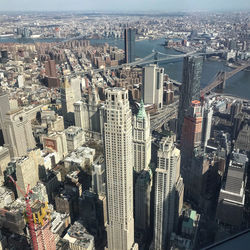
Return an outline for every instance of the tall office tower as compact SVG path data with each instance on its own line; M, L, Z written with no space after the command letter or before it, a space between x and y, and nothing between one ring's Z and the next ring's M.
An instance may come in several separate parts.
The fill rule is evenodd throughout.
M64 78L62 81L61 92L61 99L63 115L65 116L66 114L70 112L74 112L74 104L75 100L73 91L68 78Z
M88 112L88 116L89 126L90 130L97 132L100 132L100 109L99 111L100 106L99 103L100 101L98 92L94 84L93 86L92 84L91 93L89 96L88 103L86 106Z
M242 107L242 102L240 101L234 101L231 106L230 109L230 119L233 123L234 118L240 113L241 113Z
M90 94L89 95L87 100L79 101L75 103L74 104L74 109L75 125L84 129L85 130L90 130L96 132L102 132L101 127L101 118L100 101L98 93L95 87L93 86Z
M125 46L124 44L125 52L125 61L126 63L130 63L135 61L135 30L130 28L128 28L124 30L124 38Z
M81 81L80 77L75 77L70 79L71 86L74 96L74 101L76 102L81 100Z
M106 116L106 120L104 124L104 134L105 156L107 183L107 196L108 218L107 232L108 236L108 250L124 250L137 249L137 246L134 242L134 227L133 204L133 141L132 134L132 116L128 99L128 91L122 88L110 88L105 91L106 99L105 106Z
M152 174L151 169L147 168L143 170L142 170L136 179L135 188L135 227L136 231L142 233L143 237L141 238L147 237L149 232L150 227L151 213L150 214L151 208L150 203L151 199L152 181Z
M160 143L160 147L157 153L157 167L155 173L155 191L154 214L154 233L152 245L153 249L162 250L167 249L170 239L170 235L173 231L176 226L177 220L176 220L180 214L178 214L181 210L182 205L183 201L183 190L184 190L181 176L180 175L180 151L176 148L174 143L175 139L175 135L167 138L163 138ZM179 186L182 185L182 188Z
M0 92L0 129L2 132L0 133L0 137L4 137L2 138L0 138L0 145L3 145L5 140L7 139L7 132L5 127L4 126L4 122L6 113L10 110L10 105L9 101L8 94L7 94Z
M101 195L106 194L106 188L105 181L106 177L105 176L106 174L104 164L100 164L100 165L95 164L93 165L92 176L92 191L98 195Z
M28 155L24 157L19 159L16 163L16 173L17 183L20 188L25 191L27 190L28 185L30 185L30 189L32 189L36 185L39 180L39 165L44 165L43 158L41 157L41 153L40 148L36 150L30 151ZM17 189L18 197L22 197L22 196L21 192Z
M184 122L182 127L181 146L182 155L184 158L184 163L187 160L192 158L192 156L194 148L201 145L202 135L202 126L203 118L201 102L196 100L192 101L191 105L184 119Z
M84 116L84 103L81 101L79 101L74 103L74 114L75 122L75 126L85 129L86 129L86 122L88 125L88 120L87 122Z
M50 88L59 88L60 86L60 81L58 77L56 68L56 64L54 60L50 60L45 62L45 73L49 89Z
M220 224L224 225L224 230L229 230L225 228L233 228L237 229L242 228L242 226L245 221L244 209L246 205L245 197L246 185L246 168L248 161L247 156L243 150L243 153L238 150L232 152L231 158L229 164L227 174L220 191L216 213L216 217L219 223Z
M51 77L57 77L56 64L54 60L48 60L50 61L46 61L45 64L45 72L46 76Z
M162 108L163 102L163 90L164 72L164 68L159 68L156 64L152 64L145 67L144 66L143 73L143 95L144 103L147 104L153 104L158 108Z
M184 117L191 103L191 101L196 100L200 100L200 84L202 69L203 62L203 58L201 57L188 56L184 58L183 67L183 69L182 84L180 88L180 98L179 102L178 119L177 138L180 139L181 137L182 130L182 126L184 119Z
M212 121L213 113L213 109L211 105L211 101L210 100L206 100L204 104L203 118L202 131L202 138L203 146L206 147L207 145L208 140L210 139L211 131Z
M134 170L138 173L146 168L148 168L151 158L151 145L150 124L150 118L148 114L147 114L145 110L143 101L141 99L140 108L138 113L135 117L134 115L133 124L133 131L134 163Z
M26 114L22 109L18 109L13 111L9 111L5 116L4 121L4 128L6 132L6 134L4 138L5 142L5 146L9 148L10 154L11 157L15 157L22 156L26 155L27 151L33 149L35 146L35 141L32 132L31 122L29 118Z

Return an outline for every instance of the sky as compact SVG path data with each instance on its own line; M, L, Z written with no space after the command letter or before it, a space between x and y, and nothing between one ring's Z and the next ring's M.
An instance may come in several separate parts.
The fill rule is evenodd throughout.
M250 10L250 0L0 0L0 11L70 11L74 10L83 11L139 11L141 12L146 11L177 12L178 11L214 11L218 10L221 11L246 10Z

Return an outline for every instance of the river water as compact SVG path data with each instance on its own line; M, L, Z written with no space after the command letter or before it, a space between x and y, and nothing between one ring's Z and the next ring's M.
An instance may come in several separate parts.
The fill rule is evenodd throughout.
M235 75L226 82L226 87L223 93L226 93L250 100L250 71L242 71ZM164 43L164 39L159 39L155 40L145 40L137 41L135 46L135 50L136 56L142 58L150 54L154 50L167 54L181 54L174 50L165 48L161 45ZM208 60L204 61L203 68L201 83L201 87L203 88L214 80L216 74L221 70L231 71L232 69L226 66L224 61L216 61ZM171 78L176 80L180 82L182 81L182 59L176 59L172 61L164 62L159 63L159 66L164 67L165 71ZM92 45L97 44L101 44L108 43L113 46L118 46L116 47L124 49L124 44L123 40L111 39L91 39L90 42ZM60 39L37 39L35 40L31 39L21 40L1 38L0 42L23 42L28 43L36 41L37 42L45 42L60 41Z

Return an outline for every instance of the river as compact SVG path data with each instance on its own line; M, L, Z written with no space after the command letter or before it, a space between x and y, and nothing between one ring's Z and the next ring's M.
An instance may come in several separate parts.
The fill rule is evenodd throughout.
M250 71L242 71L235 75L226 82L226 87L223 93L226 93L250 100ZM154 50L167 54L180 54L172 49L168 49L161 45L164 43L164 39L158 39L156 40L145 40L137 41L135 46L135 50L136 56L142 58L150 54ZM228 71L233 70L226 66L224 61L216 61L208 60L204 61L203 68L201 83L202 88L212 82L215 76L220 70L224 70ZM171 78L181 82L182 80L182 59L173 60L175 61L162 62L158 64L162 67L164 67L165 71ZM101 44L108 43L113 46L118 46L116 47L124 49L124 44L123 40L111 39L91 39L90 42L92 45L97 44ZM47 39L28 39L24 41L18 39L18 42L46 42L59 41L61 40ZM17 42L17 40L10 38L1 38L0 42Z

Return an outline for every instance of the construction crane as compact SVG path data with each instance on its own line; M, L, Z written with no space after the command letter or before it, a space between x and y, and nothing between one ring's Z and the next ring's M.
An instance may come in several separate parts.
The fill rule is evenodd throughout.
M21 189L13 178L9 175L10 180L12 181L23 196L25 198L26 206L26 214L28 222L28 225L30 236L32 240L32 242L33 250L39 250L38 247L37 237L36 236L34 223L33 216L30 204L30 194L34 193L30 189L30 185L28 185L26 194L22 189Z

